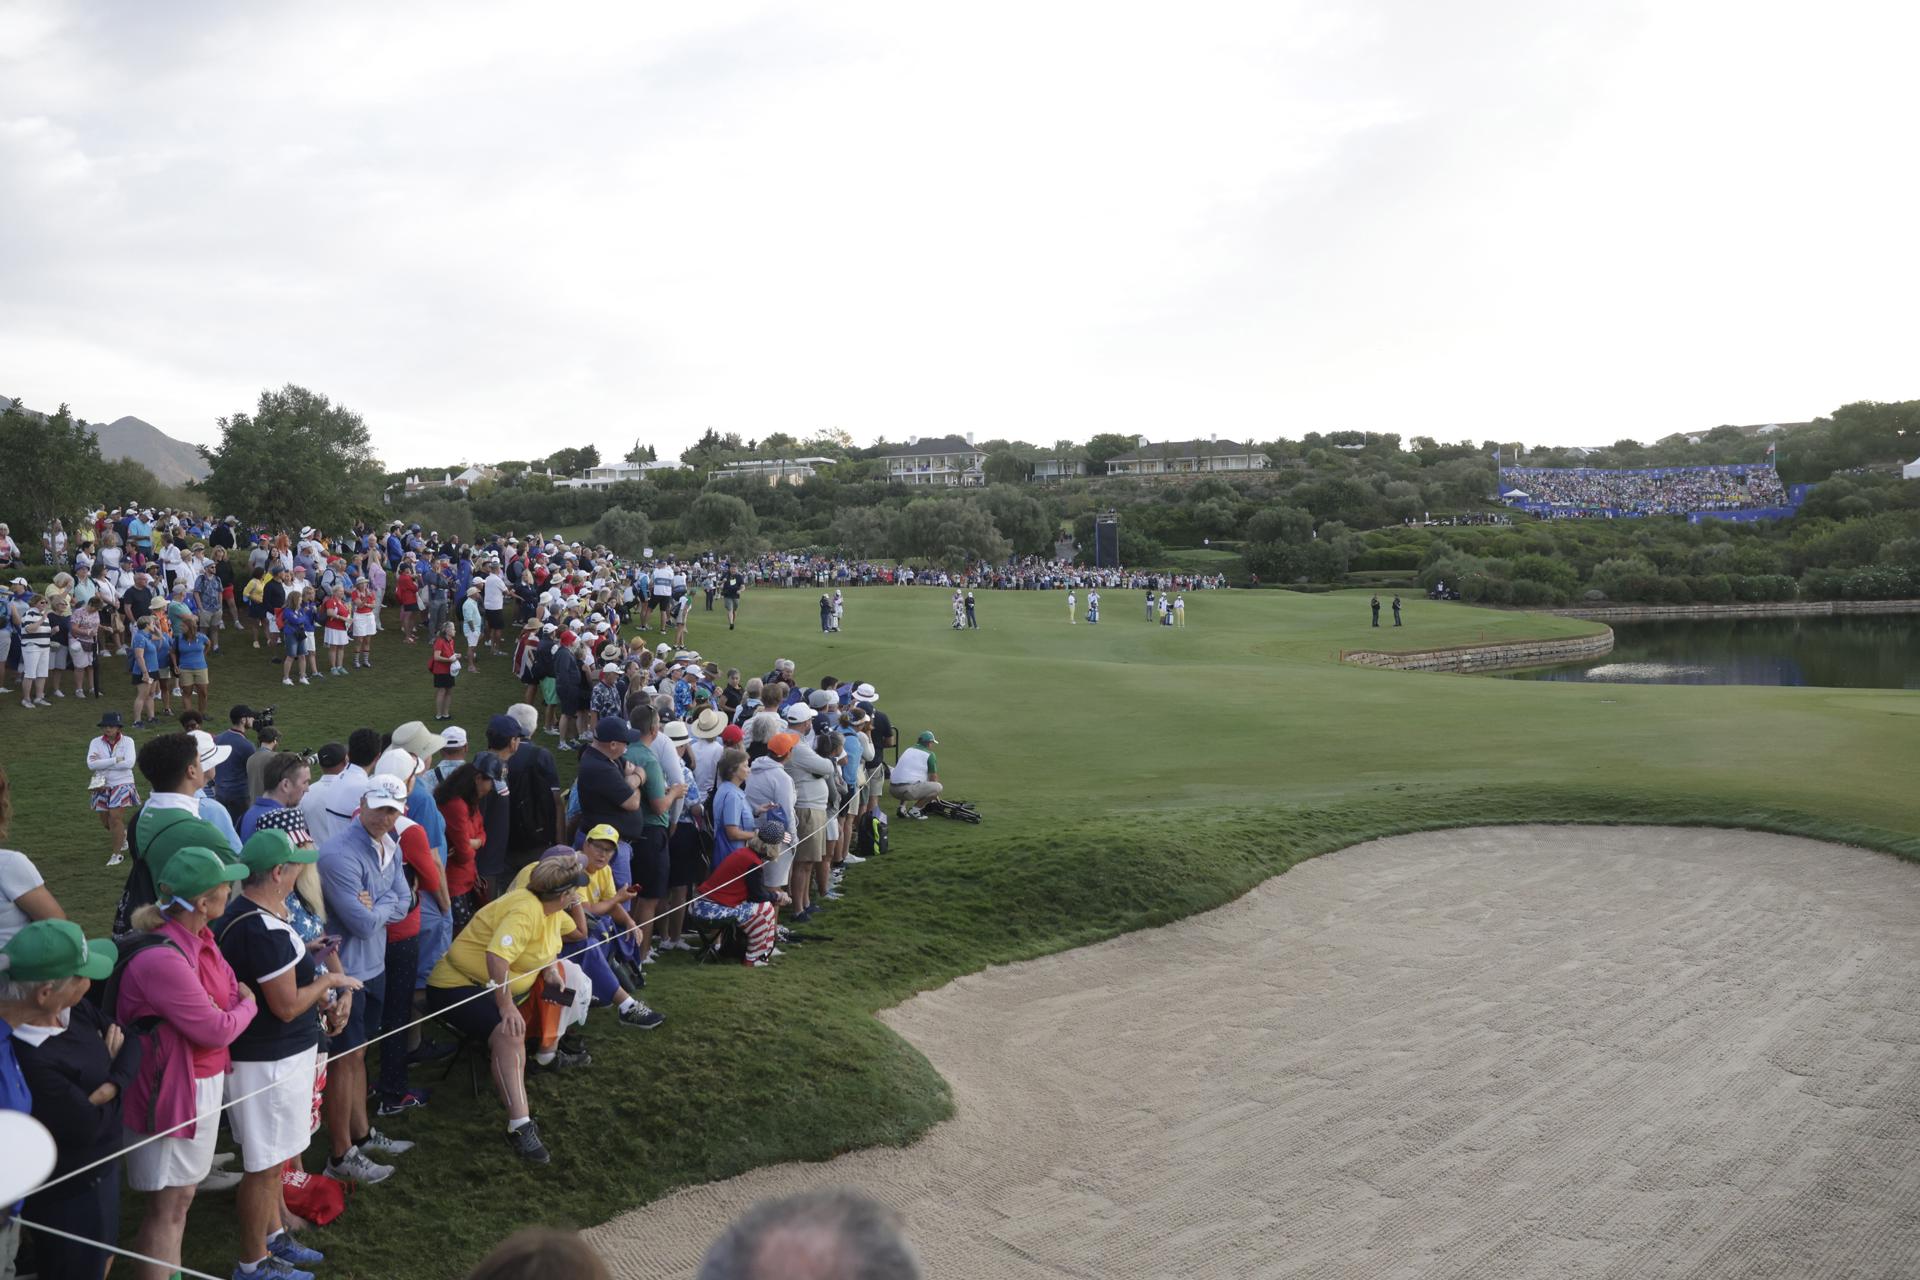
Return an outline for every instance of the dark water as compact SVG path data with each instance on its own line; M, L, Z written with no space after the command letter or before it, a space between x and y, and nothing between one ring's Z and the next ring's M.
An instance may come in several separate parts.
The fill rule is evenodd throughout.
M1857 616L1661 621L1614 625L1616 644L1611 654L1592 662L1498 673L1508 678L1613 683L1773 685L1860 688L1920 689L1920 615Z

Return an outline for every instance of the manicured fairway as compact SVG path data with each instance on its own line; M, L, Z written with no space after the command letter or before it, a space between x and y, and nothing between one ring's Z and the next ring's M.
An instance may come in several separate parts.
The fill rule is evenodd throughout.
M534 1084L534 1103L557 1159L537 1175L510 1162L491 1093L469 1100L464 1068L437 1090L432 1108L392 1127L421 1143L390 1182L357 1195L347 1220L322 1235L330 1276L454 1275L519 1222L595 1223L671 1188L767 1163L910 1139L948 1111L946 1086L919 1055L870 1014L959 974L1088 942L1220 904L1300 859L1369 838L1427 827L1522 821L1646 821L1745 825L1852 841L1920 857L1920 693L1728 687L1588 687L1342 668L1338 650L1396 643L1407 648L1587 631L1594 624L1408 599L1406 628L1368 628L1365 594L1190 593L1184 632L1145 623L1140 592L1103 592L1105 622L1068 626L1064 593L979 592L980 631L953 632L945 590L876 587L849 592L844 633L820 635L814 591L751 590L737 632L696 606L690 640L705 654L753 675L790 656L807 684L822 674L873 681L905 739L932 727L950 794L973 799L988 817L984 826L895 823L895 854L853 871L847 899L812 927L833 941L796 949L772 971L692 967L677 956L654 967L648 996L669 1022L649 1035L592 1025L593 1068ZM121 877L104 869L105 837L85 808L84 745L103 706L126 710L124 664L109 661L108 703L66 701L34 712L0 699L0 731L18 808L9 844L32 855L69 912L91 927L104 926ZM214 659L212 708L277 701L288 745L301 748L431 713L423 651L382 635L376 670L289 691L250 647ZM503 660L485 661L456 691L457 722L473 730L519 695ZM232 1267L224 1203L194 1212L189 1260L213 1272Z

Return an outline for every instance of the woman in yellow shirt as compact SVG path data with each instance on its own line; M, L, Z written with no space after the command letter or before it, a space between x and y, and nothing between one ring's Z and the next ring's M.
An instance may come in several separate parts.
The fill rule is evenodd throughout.
M586 1017L589 984L578 966L559 958L564 936L578 927L579 893L589 882L575 859L548 858L533 865L524 888L512 890L476 912L428 976L427 1007L468 1039L488 1038L495 1088L508 1114L508 1141L515 1153L536 1164L548 1163L550 1156L531 1117L525 1085L526 1041L536 1036L541 1047L535 1058L544 1065L587 1065L585 1053L560 1055L556 1044L565 1027Z

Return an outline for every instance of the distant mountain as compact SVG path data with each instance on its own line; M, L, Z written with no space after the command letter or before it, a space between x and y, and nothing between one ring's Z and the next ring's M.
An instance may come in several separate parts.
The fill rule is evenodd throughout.
M145 465L164 485L177 486L206 478L210 469L195 446L168 436L146 421L132 416L124 416L108 424L82 423L94 432L104 459L127 458ZM34 421L45 421L45 415L18 403L20 410ZM0 396L0 412L19 402Z
M168 436L152 425L136 417L124 416L109 424L92 426L104 458L129 458L144 465L163 483L176 486L203 479L209 474L209 467L195 446Z

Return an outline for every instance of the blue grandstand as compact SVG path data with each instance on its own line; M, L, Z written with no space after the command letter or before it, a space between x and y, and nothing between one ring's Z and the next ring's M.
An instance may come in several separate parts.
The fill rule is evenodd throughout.
M1546 518L1631 518L1654 515L1683 515L1691 520L1720 519L1743 521L1785 518L1797 513L1809 485L1784 486L1770 463L1627 469L1508 467L1500 468L1500 496L1510 507Z

